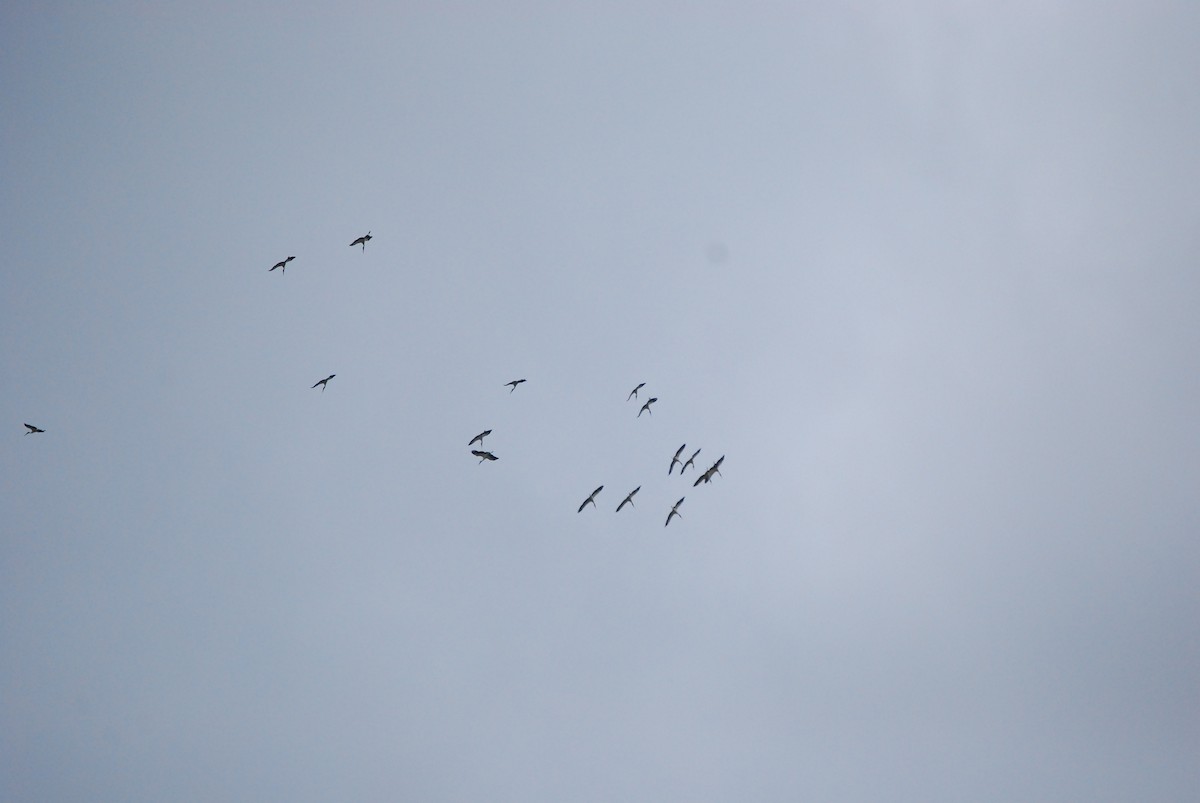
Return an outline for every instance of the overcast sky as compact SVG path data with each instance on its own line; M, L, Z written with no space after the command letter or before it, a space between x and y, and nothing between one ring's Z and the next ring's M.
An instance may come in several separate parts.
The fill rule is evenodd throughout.
M412 800L417 801L1187 801L1200 789L1200 270L1200 7L1184 2L861 3L352 4L5 4L0 11L0 793L4 801ZM701 487L666 470L681 443L701 471L725 454L721 475ZM499 460L479 465L467 441L482 429ZM635 508L613 511L636 485ZM600 484L596 508L575 509Z

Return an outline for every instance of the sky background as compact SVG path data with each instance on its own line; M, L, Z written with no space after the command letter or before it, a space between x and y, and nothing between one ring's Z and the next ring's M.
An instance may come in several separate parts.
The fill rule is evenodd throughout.
M672 3L10 4L0 7L0 649L0 800L413 800L430 801L1187 801L1200 789L1200 271L1200 50L1200 6L1150 3ZM724 454L723 475L699 489L665 470L681 442L702 469ZM466 442L486 428L497 462L478 465ZM641 419L627 392L640 381L659 402ZM637 485L636 509L613 509ZM601 483L596 509L575 509ZM662 525L680 495L682 518Z

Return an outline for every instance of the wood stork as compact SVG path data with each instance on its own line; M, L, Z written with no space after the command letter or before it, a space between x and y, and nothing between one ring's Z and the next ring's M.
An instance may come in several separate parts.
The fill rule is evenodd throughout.
M332 374L327 377L319 381L311 387L314 388L321 386L323 393L328 381L336 376L336 374Z
M646 383L642 382L635 387L630 393L627 398L627 402L632 399L637 398L639 390L644 387Z
M683 464L679 459L681 454L686 447L686 443L681 445L672 458L669 468L669 476L673 471L673 469L676 464ZM681 470L681 476L682 474L682 468Z
M604 486L602 485L597 487L579 507L577 513L582 511L589 503L596 507L595 502L595 498Z
M684 472L688 466L694 466L694 461L700 452L702 450L698 448L688 460L684 462L681 468L681 477Z
M652 415L650 408L652 404L658 401L657 397L653 397L648 400L645 403L639 411L638 416L640 419L640 415L644 412L648 412Z
M40 433L44 433L44 430L35 426L25 423L24 425L28 430L25 435Z
M626 496L616 509L618 513L627 504L634 507L633 498L636 495L640 489L640 485Z
M692 487L698 486L701 482L710 483L713 474L720 474L719 467L725 458L723 454L718 460L697 478Z
M269 272L273 271L276 269L281 269L281 275L285 274L286 270L286 265L292 261L297 257L293 256L290 256L285 259L277 263L271 268L270 267Z
M471 450L473 455L480 458L480 465L486 460L489 461L495 461L499 458L489 451Z
M682 517L678 510L678 509L686 497L681 497L671 509L665 522L664 527L668 525L673 517Z
M468 445L471 446L478 442L481 447L483 446L483 440L487 435L491 434L492 430L488 429L480 433L471 440Z
M356 239L350 244L350 248L361 244L363 252L365 252L365 246L368 241L372 239L370 231L367 234Z
M514 391L519 384L526 382L526 379L517 379L504 384L507 386L511 386L510 393Z

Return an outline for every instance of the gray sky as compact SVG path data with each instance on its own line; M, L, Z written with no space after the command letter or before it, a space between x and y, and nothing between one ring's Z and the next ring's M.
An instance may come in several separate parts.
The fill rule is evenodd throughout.
M1200 787L1200 384L1196 221L1200 212L1200 9L1172 3L859 4L424 4L350 7L12 4L0 8L0 368L0 799L10 800L839 801L1191 801ZM723 475L699 489L665 470L683 442L702 470L724 453ZM499 461L477 466L466 441L485 428ZM640 381L660 402L640 420L626 393ZM686 494L682 518L662 527L671 503ZM597 510L575 508L600 483ZM612 510L638 484L636 509ZM293 254L286 276L266 269ZM347 244L370 229L366 252Z

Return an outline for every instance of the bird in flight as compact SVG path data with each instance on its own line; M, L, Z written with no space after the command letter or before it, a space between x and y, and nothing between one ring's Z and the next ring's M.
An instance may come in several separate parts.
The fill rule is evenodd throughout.
M517 379L504 384L507 386L511 386L510 393L514 391L519 384L526 382L526 379Z
M650 408L652 404L658 401L657 397L653 397L648 400L645 403L639 411L637 418L644 412L648 412L652 415Z
M281 275L285 274L286 270L286 265L295 259L295 256L290 256L285 259L277 263L271 268L270 267L269 272L273 271L276 269L281 269Z
M602 485L597 487L579 507L576 513L581 512L590 502L595 508L595 498L604 486Z
M40 433L44 433L44 430L35 426L25 423L24 425L28 430L25 435Z
M668 525L673 517L681 517L681 515L678 511L678 509L686 497L681 497L674 505L671 509L665 522L664 527Z
M637 494L640 489L640 485L626 496L616 509L618 513L627 504L634 507L633 501L633 497Z
M630 393L627 397L627 401L628 401L634 398L637 398L638 392L646 383L642 382L635 387Z
M329 380L335 377L337 374L331 374L326 378L319 381L311 387L314 388L321 386L323 392Z
M480 433L471 440L468 445L471 446L478 442L481 447L483 446L483 440L487 435L491 434L492 430L488 429Z
M363 252L365 252L365 246L368 241L372 239L370 231L367 234L356 239L350 244L350 248L361 244Z
M684 462L681 468L681 477L684 472L688 466L694 466L694 461L700 452L702 450L698 448L688 460Z
M686 447L686 443L681 445L672 458L669 468L669 476L673 471L673 469L676 464L683 464L679 459L681 454ZM681 473L682 475L682 468Z
M486 460L491 461L495 461L499 458L489 451L472 450L473 455L480 458L480 464Z
M719 467L725 458L723 454L718 460L697 478L692 487L698 486L701 482L710 483L713 474L720 474Z

